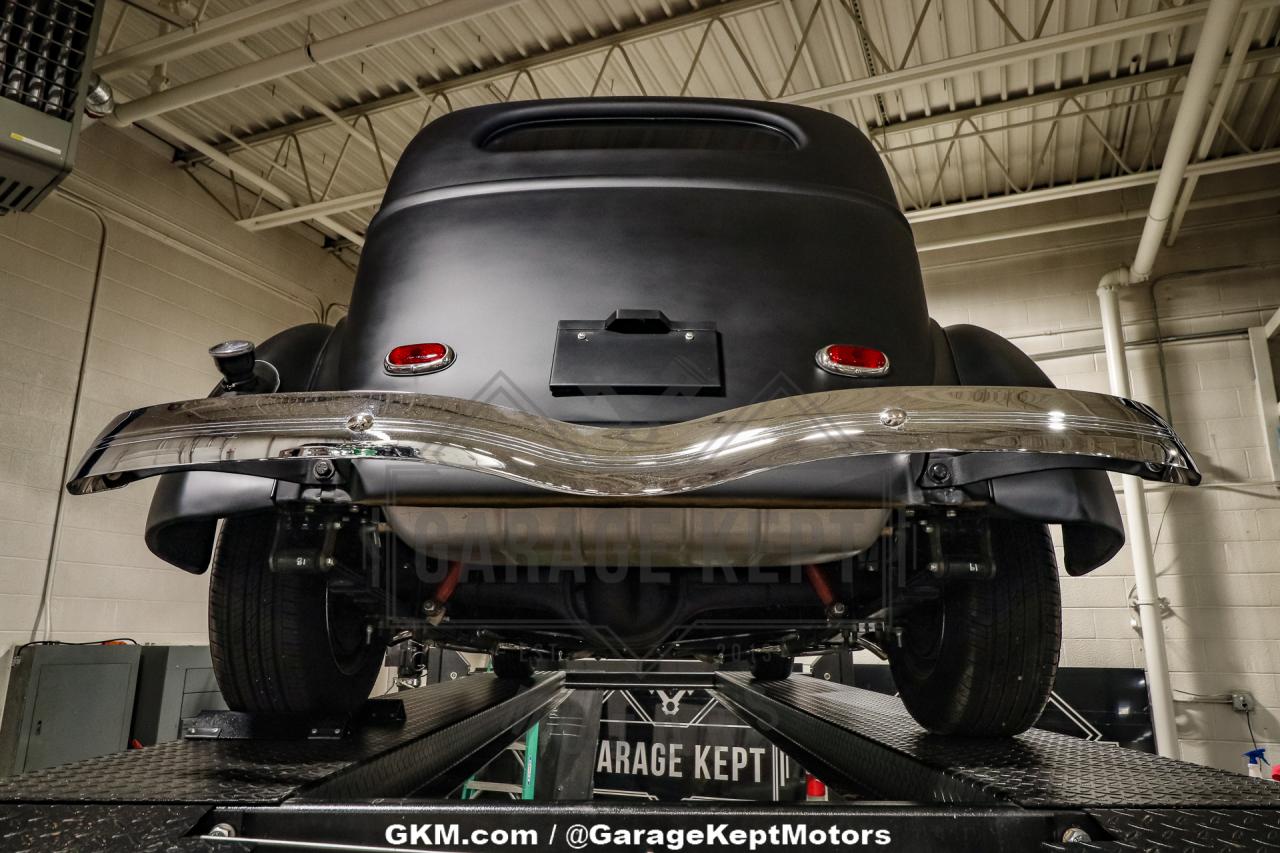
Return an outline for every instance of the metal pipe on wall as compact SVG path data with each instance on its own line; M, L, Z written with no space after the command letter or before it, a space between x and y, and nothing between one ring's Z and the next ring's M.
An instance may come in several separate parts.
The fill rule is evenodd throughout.
M1144 656L1157 749L1161 755L1177 759L1181 757L1156 570L1144 488L1141 480L1133 476L1122 476L1127 541L1133 565L1139 623L1142 633ZM1132 394L1126 356L1118 293L1131 282L1130 269L1121 267L1105 274L1099 282L1098 292L1111 393L1127 398Z
M1241 8L1241 0L1211 0L1201 31L1195 54L1170 135L1144 228L1130 271L1131 281L1140 282L1149 278L1169 219L1176 203L1186 169L1200 137L1215 81Z
M59 197L85 210L97 220L100 230L84 333L82 339L76 379L72 395L72 406L63 451L62 477L56 490L53 525L51 529L40 595L28 642L51 639L53 633L52 614L53 591L64 529L66 490L60 486L70 478L75 459L74 446L81 417L81 406L91 345L97 320L99 299L109 238L108 224L103 214L91 205L60 192Z
M1204 127L1195 156L1195 161L1203 161L1209 154L1217 135L1219 126L1243 69L1253 34L1257 27L1259 12L1255 10L1246 14L1231 52L1231 57ZM1166 245L1173 245L1200 178L1197 174L1188 173L1185 184L1173 212Z
M1097 285L1111 392L1122 397L1132 396L1119 298L1121 288L1149 279L1168 219L1174 208L1186 169L1200 135L1214 84L1241 6L1241 0L1211 0L1205 19L1132 266L1111 271ZM1133 567L1148 686L1158 751L1166 757L1181 758L1153 548L1143 482L1134 476L1122 476L1126 531Z

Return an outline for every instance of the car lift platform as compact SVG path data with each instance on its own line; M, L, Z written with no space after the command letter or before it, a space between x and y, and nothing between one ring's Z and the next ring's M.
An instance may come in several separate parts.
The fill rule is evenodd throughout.
M1103 851L1280 851L1280 785L1038 729L1008 740L943 737L924 732L895 698L802 675L779 682L756 682L744 673L552 673L517 684L485 673L393 694L404 714L380 714L339 738L313 736L310 729L245 739L220 731L0 780L0 850L69 851L418 850L478 851L517 846L556 851L595 849L658 851L677 848L667 836L656 840L649 830L738 830L755 836L712 835L684 850L748 850L748 837L756 850ZM752 726L843 795L839 802L790 804L693 801L674 803L467 801L443 798L575 690L670 688L707 687ZM387 829L393 826L446 830L402 845ZM502 832L536 831L536 842L504 843ZM608 836L585 835L592 825L608 827ZM830 827L853 832L838 839L823 833Z

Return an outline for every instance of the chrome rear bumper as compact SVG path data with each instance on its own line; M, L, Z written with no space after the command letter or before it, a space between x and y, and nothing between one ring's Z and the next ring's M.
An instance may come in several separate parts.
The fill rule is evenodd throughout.
M215 397L147 407L122 414L93 442L67 488L76 495L120 487L134 480L175 471L227 471L285 480L307 480L308 460L390 459L471 470L561 493L597 498L639 498L690 492L777 468L825 460L893 454L1031 454L1042 468L1082 467L1133 473L1148 479L1195 485L1201 478L1185 446L1167 423L1142 403L1093 393L1046 388L929 386L842 390L773 400L682 423L648 427L596 427L576 425L471 400L393 392L324 392Z

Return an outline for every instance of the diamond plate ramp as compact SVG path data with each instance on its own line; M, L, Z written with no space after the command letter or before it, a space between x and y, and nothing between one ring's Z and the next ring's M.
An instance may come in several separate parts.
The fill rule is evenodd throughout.
M744 673L719 673L719 692L770 736L781 736L819 760L857 773L853 782L885 797L930 802L1010 802L1028 808L1180 809L1251 808L1274 809L1280 806L1280 787L1269 782L1136 751L1034 729L1013 738L972 738L932 735L914 721L897 698L799 675L780 682L757 682Z
M179 740L29 773L0 782L0 802L193 803L243 804L278 802L345 777L342 793L351 797L384 795L383 789L398 783L421 784L434 770L444 771L459 749L470 749L508 729L523 711L529 714L546 707L562 692L563 673L540 674L531 684L521 685L486 673L400 693L395 697L404 700L406 719L402 725L367 726L341 740ZM468 722L465 733L458 723Z

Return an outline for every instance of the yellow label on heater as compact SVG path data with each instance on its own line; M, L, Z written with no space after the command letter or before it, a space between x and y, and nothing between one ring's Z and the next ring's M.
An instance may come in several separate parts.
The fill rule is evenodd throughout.
M21 134L14 132L10 132L8 136L12 139L57 155L62 155L62 150L53 146L28 138Z

